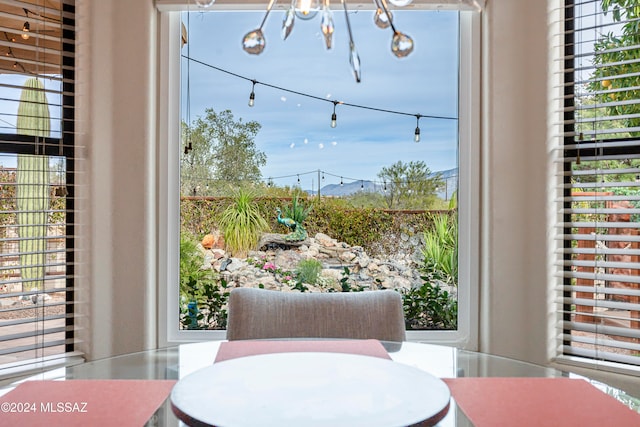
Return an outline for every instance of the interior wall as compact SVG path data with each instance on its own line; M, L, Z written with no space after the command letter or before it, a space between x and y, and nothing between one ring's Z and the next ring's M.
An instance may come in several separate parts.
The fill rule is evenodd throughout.
M482 218L480 350L487 352L543 364L547 362L547 341L546 194L547 40L547 5L545 1L516 0L492 0L487 2L483 22L483 104L482 175L483 187Z
M123 0L101 1L77 0L76 5L78 33L77 72L77 142L82 147L78 153L85 158L82 176L76 179L84 184L77 214L83 239L78 242L78 310L81 315L78 327L80 348L90 360L154 347L156 334L155 225L155 99L156 13L153 0Z

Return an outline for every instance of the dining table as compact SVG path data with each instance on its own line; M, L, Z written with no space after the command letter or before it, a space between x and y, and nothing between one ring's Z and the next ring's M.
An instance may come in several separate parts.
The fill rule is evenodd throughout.
M568 372L504 357L446 346L416 342L388 342L373 340L300 340L212 341L191 343L122 355L49 370L0 387L0 425L80 425L209 426L228 427L249 425L316 426L486 426L594 425L623 427L640 425L640 399L601 382Z

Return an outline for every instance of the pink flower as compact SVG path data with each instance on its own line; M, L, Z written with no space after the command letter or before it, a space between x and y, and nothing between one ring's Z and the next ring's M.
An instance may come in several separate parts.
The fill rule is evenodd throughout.
M268 262L264 264L263 267L264 270L270 270L275 271L276 269L276 268L275 264L271 262Z
M290 276L285 276L285 280L289 281L290 280L293 278Z

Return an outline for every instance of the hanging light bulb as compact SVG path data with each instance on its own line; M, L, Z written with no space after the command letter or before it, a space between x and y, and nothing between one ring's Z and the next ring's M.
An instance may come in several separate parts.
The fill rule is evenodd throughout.
M338 101L333 101L333 112L331 118L331 127L334 128L336 127L337 123L336 105L338 104Z
M297 184L300 185L300 181L301 183L299 175L297 175Z
M390 3L397 7L403 7L408 5L412 3L412 0L389 0Z
M248 104L249 107L253 107L255 103L255 91L254 93L255 84L257 83L256 80L252 80L252 88L249 99Z
M24 21L26 22L24 23L21 36L24 40L28 40L30 37L29 33L30 31L30 25L28 21Z
M314 18L318 13L320 9L319 4L319 0L296 0L296 4L295 13L298 18L305 20L309 20Z
M215 3L215 0L195 0L196 4L200 7L204 8L208 8L209 7Z
M419 120L421 116L420 115L416 115L417 122L414 134L414 140L416 143L420 142L420 135Z

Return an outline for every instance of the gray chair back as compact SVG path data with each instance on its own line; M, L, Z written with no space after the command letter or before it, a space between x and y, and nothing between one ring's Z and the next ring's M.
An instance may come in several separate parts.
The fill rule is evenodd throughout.
M344 293L306 293L273 291L254 288L235 288L230 292L228 309L227 340L237 340L278 338L327 338L372 339L400 342L406 340L403 308L401 295L397 291L385 290Z

